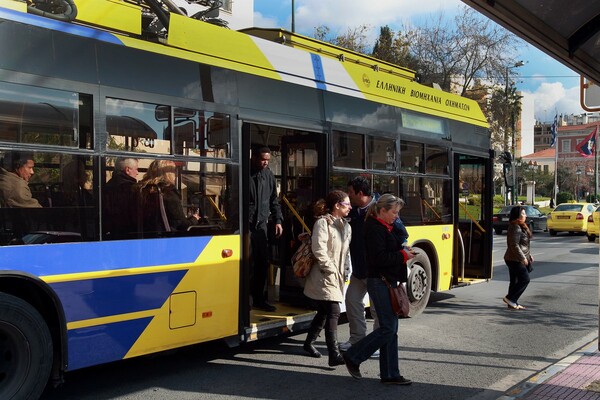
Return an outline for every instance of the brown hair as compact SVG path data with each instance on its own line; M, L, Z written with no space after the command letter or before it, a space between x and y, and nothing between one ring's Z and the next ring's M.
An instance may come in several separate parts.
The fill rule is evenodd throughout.
M516 206L511 209L509 216L509 223L519 225L523 231L527 233L528 237L530 237L531 239L532 233L525 221L523 222L519 221L522 211L525 211L525 207L520 206Z
M321 199L317 201L313 207L313 214L315 217L323 215L327 213L331 213L335 205L340 202L344 201L344 199L348 197L348 194L343 191L339 190L333 190L327 195L325 199Z

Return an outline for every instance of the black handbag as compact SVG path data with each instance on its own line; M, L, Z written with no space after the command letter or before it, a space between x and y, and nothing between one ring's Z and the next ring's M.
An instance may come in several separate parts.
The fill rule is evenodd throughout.
M381 280L382 279L385 283L389 290L391 303L393 311L397 316L405 318L409 316L410 308L410 303L405 287L401 282L397 287L392 287L388 281L382 276Z
M529 273L533 272L534 268L533 265L533 261L531 257L529 257L528 260L528 265L527 263L526 267Z

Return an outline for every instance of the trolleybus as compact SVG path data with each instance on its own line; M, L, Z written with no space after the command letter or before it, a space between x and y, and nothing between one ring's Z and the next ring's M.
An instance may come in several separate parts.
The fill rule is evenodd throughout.
M314 314L302 293L302 281L293 276L290 260L303 227L296 215L310 226L310 204L334 188L346 189L348 181L358 174L370 178L374 192L399 194L407 203L400 213L418 255L410 265L409 292L413 317L426 307L430 293L491 278L492 160L486 120L476 102L417 83L414 71L282 30L249 29L239 32L186 17L161 1L70 0L29 2L0 0L0 178L22 179L15 171L25 159L34 170L27 183L34 203L26 208L4 200L11 189L0 179L0 301L0 399L38 398L48 381L59 384L67 371L219 339L232 345L307 328ZM248 189L251 149L263 145L273 150L270 166L276 177L284 218L284 236L270 241L269 295L278 308L274 313L252 310L249 293ZM154 160L171 160L183 214L201 214L201 223L186 229L140 223L115 231L114 213L140 219L136 204L115 205L106 201L106 184L114 174L119 158L137 160L139 181Z

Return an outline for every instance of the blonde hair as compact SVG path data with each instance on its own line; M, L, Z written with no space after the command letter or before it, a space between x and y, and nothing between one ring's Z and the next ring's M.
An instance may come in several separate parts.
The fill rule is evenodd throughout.
M367 212L366 217L373 216L377 216L381 210L389 210L398 205L401 209L405 204L404 200L399 197L395 196L391 194L383 194L377 201L370 206Z
M139 183L139 189L143 189L149 186L174 186L176 182L176 166L174 162L170 160L154 160L150 165L142 180Z

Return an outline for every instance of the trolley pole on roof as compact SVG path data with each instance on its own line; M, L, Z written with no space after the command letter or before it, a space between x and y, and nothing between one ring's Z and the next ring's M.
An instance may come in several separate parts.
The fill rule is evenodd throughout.
M295 33L295 2L296 1L292 0L291 5L292 5L291 18L291 32L294 33Z

